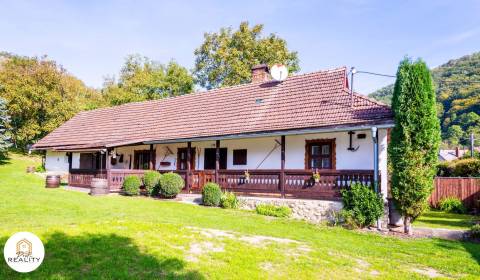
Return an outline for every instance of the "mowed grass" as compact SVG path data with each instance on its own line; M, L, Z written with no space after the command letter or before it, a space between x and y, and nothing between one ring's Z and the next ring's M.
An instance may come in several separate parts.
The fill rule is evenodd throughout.
M434 274L447 278L479 279L480 271L480 245L476 244L435 239L401 239L322 226L316 226L304 222L280 218L264 217L248 211L217 209L166 201L118 196L92 197L85 194L59 189L45 189L43 179L33 174L25 174L25 167L35 161L31 158L14 154L10 162L0 166L0 240L3 245L11 234L20 231L29 231L38 235L44 243L46 254L44 262L36 271L26 274L15 273L3 261L0 267L0 279L240 279L423 279Z
M427 211L414 222L414 226L430 228L442 228L449 229L468 230L473 225L480 220L479 216L464 214L447 213L442 211L432 209L432 210Z

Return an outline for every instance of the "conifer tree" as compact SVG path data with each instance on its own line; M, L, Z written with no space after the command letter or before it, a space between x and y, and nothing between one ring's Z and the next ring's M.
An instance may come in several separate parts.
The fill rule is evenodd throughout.
M406 58L399 63L392 101L392 107L394 114L395 126L392 130L389 148L389 159L392 170L391 187L393 197L397 207L404 219L404 229L405 233L411 234L411 222L423 212L427 206L427 200L433 188L433 181L436 170L440 137L440 129L436 109L435 95L430 72L425 63L421 59L414 62Z

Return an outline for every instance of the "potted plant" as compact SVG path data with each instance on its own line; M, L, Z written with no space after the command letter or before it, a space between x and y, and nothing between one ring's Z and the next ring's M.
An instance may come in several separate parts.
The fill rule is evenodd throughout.
M319 183L320 181L320 172L319 174L318 170L315 170L312 174L312 179L313 179L315 183Z
M244 174L244 177L245 183L249 183L250 179L250 174L247 169Z

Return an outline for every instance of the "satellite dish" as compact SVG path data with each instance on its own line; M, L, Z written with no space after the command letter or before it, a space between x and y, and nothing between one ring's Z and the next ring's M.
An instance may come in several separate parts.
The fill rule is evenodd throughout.
M288 70L286 66L281 64L274 64L270 69L270 73L273 79L277 81L281 81L285 80L288 76Z

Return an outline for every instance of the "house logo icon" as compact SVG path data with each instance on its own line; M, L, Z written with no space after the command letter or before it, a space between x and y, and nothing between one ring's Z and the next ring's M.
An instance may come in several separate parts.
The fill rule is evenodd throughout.
M16 252L17 256L21 256L28 257L32 255L32 243L26 239L21 239L23 240L18 241L16 245Z
M4 247L4 259L8 266L17 272L26 273L33 271L41 265L43 261L45 253L43 243L35 234L28 232L17 232L8 239Z

